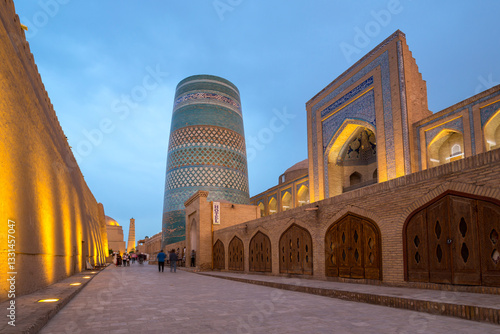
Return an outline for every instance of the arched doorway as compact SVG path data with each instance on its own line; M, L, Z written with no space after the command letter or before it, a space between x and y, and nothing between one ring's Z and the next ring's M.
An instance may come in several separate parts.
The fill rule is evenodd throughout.
M485 146L486 151L492 150L500 147L500 109L485 123L483 130L484 134Z
M435 167L450 162L464 158L464 142L462 133L455 130L444 129L435 136L427 147L428 163L428 167Z
M242 240L235 236L231 241L229 245L228 255L229 257L228 266L229 270L242 271L244 270L244 263L243 259L244 257L244 249Z
M213 265L214 269L223 270L225 269L225 254L224 247L223 243L219 240L216 240L218 241L214 244L213 251Z
M312 275L313 271L312 252L312 241L310 233L305 229L293 223L281 236L279 244L280 256L279 254L280 262L280 273L301 274L305 274Z
M472 198L460 195L446 194L413 213L405 225L404 236L406 247L406 274L409 281L471 285L500 286L500 244L498 235L500 230L500 205L485 200Z
M348 191L376 183L378 181L373 178L373 174L377 167L376 136L373 129L357 124L348 124L335 140L328 151L328 197L335 196Z
M331 225L326 234L325 239L325 255L326 275L336 277L375 279L381 279L381 250L380 233L376 225L370 220L350 214L348 214L336 222Z
M249 270L259 272L271 272L272 270L271 244L269 237L263 233L259 231L250 241L249 258Z

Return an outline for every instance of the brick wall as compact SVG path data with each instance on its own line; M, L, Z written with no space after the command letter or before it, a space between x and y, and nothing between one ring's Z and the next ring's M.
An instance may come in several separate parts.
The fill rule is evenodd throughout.
M104 213L91 193L75 160L43 84L14 8L12 0L0 1L0 58L2 62L0 69L0 162L1 166L0 181L0 271L3 278L11 270L7 265L7 220L15 221L15 246L16 296L26 294L56 282L84 269L86 261L97 264L104 263L107 252ZM3 279L0 284L0 301L7 298L7 282Z
M302 207L247 222L234 226L215 231L213 241L221 240L226 248L233 236L238 236L244 243L245 272L249 271L248 252L250 240L259 230L270 237L272 250L272 274L279 275L278 243L281 235L290 225L294 223L307 229L312 236L313 244L313 277L326 280L325 269L325 235L330 226L348 212L371 219L380 229L382 245L382 282L390 284L404 284L403 233L403 225L410 214L425 204L447 191L451 191L500 200L500 150L498 149L461 160L356 190ZM317 206L317 210L307 210Z

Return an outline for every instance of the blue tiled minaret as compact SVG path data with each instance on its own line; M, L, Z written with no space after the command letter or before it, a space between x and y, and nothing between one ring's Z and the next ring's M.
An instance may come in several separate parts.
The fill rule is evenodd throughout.
M196 75L184 79L177 85L173 110L167 162L162 227L162 246L185 240L185 219L184 202L198 190L209 191L208 201L226 201L237 204L249 204L248 179L247 164L242 113L239 92L236 86L227 80L216 76L206 75Z

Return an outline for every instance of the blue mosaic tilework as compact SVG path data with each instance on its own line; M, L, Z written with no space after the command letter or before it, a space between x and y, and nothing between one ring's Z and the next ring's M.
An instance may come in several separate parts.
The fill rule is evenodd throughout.
M210 186L240 190L244 192L248 192L248 179L246 174L231 169L215 167L187 167L172 170L167 173L166 178L165 188L168 189L188 187L199 187Z
M185 209L173 211L164 212L162 222L162 248L166 245L185 240Z
M411 174L410 148L409 135L409 131L408 116L406 94L406 88L404 70L404 62L403 58L402 45L401 41L397 41L398 66L399 76L400 98L401 103L403 136L403 153L404 157L405 165L404 164L405 175Z
M179 82L176 88L177 89L189 83L190 82L199 82L204 81L209 82L213 82L224 85L228 86L231 88L239 95L239 91L237 87L233 83L228 80L221 77L216 76L212 75L194 75L184 79Z
M222 84L218 82L212 81L192 81L180 86L176 89L176 99L181 96L189 92L194 91L215 91L231 97L236 101L240 103L239 93L231 87Z
M238 89L227 80L215 76L202 75L186 78L177 86L168 152L164 202L164 239L168 243L184 240L184 202L199 190L209 191L208 200L223 201L239 204L249 204L248 183L248 176L241 105Z
M353 119L365 121L375 127L375 102L373 89L353 102L322 122L323 142L323 152L327 153L326 149L332 138L346 119Z
M236 204L249 204L249 198L248 193L232 189L223 189L216 187L210 187L206 186L204 187L186 187L174 189L170 189L165 192L168 196L165 196L164 203L164 212L184 209L184 202L199 190L208 191L209 193L207 200L210 201L227 201Z
M392 122L392 105L390 79L388 51L385 51L378 57L347 79L347 80L312 107L311 111L312 125L312 148L313 166L316 176L319 172L318 149L317 144L316 113L318 109L338 96L347 88L380 65L381 71L381 79L385 135L386 147L386 160L388 177L392 178L396 176L395 165L394 136ZM319 179L315 176L314 183L314 197L319 198ZM387 39L385 43L380 46L377 50L385 46L398 36L395 33L391 38ZM328 154L328 151L323 150L322 155L324 156ZM324 174L327 178L327 170L324 170ZM325 185L328 184L326 179Z
M426 147L427 146L428 146L433 139L444 129L456 130L463 134L464 132L463 122L463 118L461 117L445 123L444 123L439 126L425 132Z
M214 93L202 92L197 92L195 93L190 93L182 96L175 100L174 105L174 109L175 109L177 105L184 102L194 100L207 100L205 99L211 100L211 99L219 101L230 105L238 109L239 110L241 106L231 98L218 94Z
M482 129L484 126L487 122L500 108L500 101L480 109L481 125Z
M245 174L247 173L247 164L245 155L230 150L213 147L194 147L192 146L188 148L173 150L169 152L167 163L167 170L169 170L181 167L194 166L218 166L225 167L237 170Z
M243 135L244 133L242 116L228 108L221 106L209 104L197 104L195 105L189 105L179 108L174 114L172 119L171 132L184 127L191 126L214 125L212 126L223 127L229 129Z
M344 104L351 100L355 97L360 93L365 90L373 84L373 77L370 77L352 90L337 100L329 106L323 110L321 112L321 116L322 118L329 114Z
M198 126L196 127L188 127L179 129L171 133L168 150L171 151L177 148L196 146L215 146L234 150L245 155L246 155L244 137L238 133L225 128L215 127Z
M482 103L498 96L500 96L500 90L491 94L462 107L451 111L436 118L423 123L417 127L416 131L418 145L417 146L418 156L419 170L422 170L422 166L421 153L423 149L426 149L426 147L420 147L420 130L425 127L433 123L438 123L445 118L459 113L463 111L463 110L467 110L469 114L471 137L472 156L476 154L475 143L475 133L473 121L473 106ZM482 114L481 119L482 125L484 124L483 121Z

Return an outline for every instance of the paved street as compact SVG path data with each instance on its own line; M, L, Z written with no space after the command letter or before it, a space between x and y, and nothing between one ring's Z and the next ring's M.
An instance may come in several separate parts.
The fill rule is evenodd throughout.
M134 264L126 268L110 266L99 274L41 330L42 334L55 333L248 333L440 333L500 333L500 326L386 307L346 301L325 297L208 277L179 270L174 275L167 267L165 273L158 273L156 266Z

